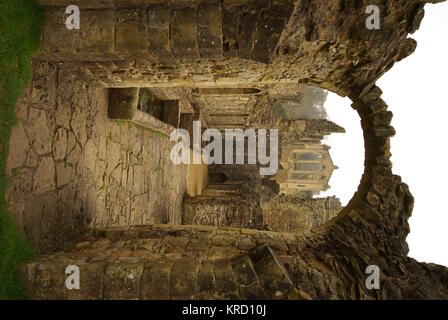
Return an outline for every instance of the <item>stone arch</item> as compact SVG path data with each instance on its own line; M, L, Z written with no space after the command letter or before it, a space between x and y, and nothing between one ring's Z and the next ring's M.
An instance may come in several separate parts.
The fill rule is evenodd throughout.
M395 131L391 124L393 113L387 110L387 105L381 98L382 91L377 86L373 86L362 95L353 94L349 96L353 102L352 106L355 112L359 115L363 132L365 154L364 171L357 190L348 205L342 209L335 220L317 228L317 232L330 229L339 223L345 223L357 216L370 224L368 230L375 226L382 230L386 225L391 229L396 228L403 231L393 235L393 242L401 242L393 245L390 249L397 250L399 254L407 253L407 246L405 240L408 229L407 219L412 215L413 198L406 184L402 183L400 177L393 175L392 168L390 146L390 138L395 135ZM393 208L399 211L391 220L385 208ZM383 245L389 247L388 240L389 234L387 230L383 230L385 238Z
M374 82L397 61L412 53L416 42L406 36L416 30L423 15L423 3L419 1L403 1L399 6L392 2L383 2L380 7L390 14L384 25L386 33L369 33L362 29L363 21L354 18L365 2L347 3L342 8L329 1L299 1L293 14L303 14L304 19L292 20L284 37L298 42L287 41L274 51L285 54L267 66L258 62L270 60L272 51L251 61L233 60L231 65L207 60L200 70L213 70L213 74L189 74L197 67L150 62L141 66L135 61L113 61L118 51L126 56L121 43L104 42L97 53L80 40L82 50L72 50L70 40L60 35L62 42L45 42L40 59L69 61L67 69L89 83L104 87L112 87L120 84L125 87L147 84L147 75L154 73L153 81L163 82L172 79L175 84L200 84L206 86L217 81L235 86L242 85L232 72L222 72L227 68L251 75L247 70L260 72L248 80L264 85L277 83L279 74L285 73L297 82L313 84L350 98L361 119L365 145L365 171L357 191L347 207L336 218L304 235L243 229L160 225L92 229L79 243L67 244L67 252L42 256L21 268L24 282L32 298L188 298L207 299L260 298L319 299L444 298L448 297L447 268L419 263L407 257L406 235L410 231L407 222L412 210L413 199L406 185L391 171L389 138L395 133L390 124L392 116L381 97L381 91ZM64 267L68 260L81 265L81 272L87 275L87 285L77 292L64 291ZM378 265L385 276L380 290L370 291L365 288L365 268L369 265ZM177 33L173 40L178 56L189 49L189 43L181 41L182 35ZM176 16L177 21L189 27L192 19L181 13ZM120 22L128 29L136 26L128 23L128 13L120 14ZM94 59L79 69L77 63L85 58L88 52ZM147 54L136 40L126 45ZM56 13L46 28L61 20ZM309 70L308 64L320 64L318 70ZM103 22L113 24L114 18L108 15ZM202 48L206 54L215 54L212 48ZM50 0L41 0L48 5L62 2ZM331 34L327 31L328 20L333 26ZM110 54L109 61L103 62L105 53ZM294 63L308 67L294 69ZM242 57L255 57L246 51ZM353 37L353 29L361 32ZM167 32L166 22L162 31ZM181 73L189 75L182 79ZM280 15L285 11L277 9ZM48 283L57 284L51 288Z

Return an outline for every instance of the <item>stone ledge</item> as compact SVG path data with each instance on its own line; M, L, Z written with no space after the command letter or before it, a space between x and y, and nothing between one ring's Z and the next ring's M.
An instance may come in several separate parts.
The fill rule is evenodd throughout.
M248 297L270 299L299 298L287 270L274 252L269 246L264 245L245 254L218 260L202 260L187 258L178 259L155 258L138 256L134 257L122 257L114 260L98 257L88 260L81 258L64 257L60 255L55 255L51 258L46 257L24 266L21 270L21 277L32 299L178 299L239 299ZM65 270L68 265L77 265L80 269L80 290L69 290L64 286L66 277Z
M139 88L111 88L109 96L109 105L108 114L110 119L118 120L129 121L148 130L155 131L167 137L169 137L171 133L175 128L169 124L165 123L146 113L137 109L138 104Z

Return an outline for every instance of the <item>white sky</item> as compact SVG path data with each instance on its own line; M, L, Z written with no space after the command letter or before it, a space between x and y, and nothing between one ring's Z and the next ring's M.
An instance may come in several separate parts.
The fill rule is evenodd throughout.
M391 143L393 171L402 177L403 181L408 184L415 199L415 206L410 222L411 232L407 239L410 249L409 255L419 261L436 263L448 266L448 205L443 201L448 195L448 152L445 148L448 135L448 104L447 100L448 78L448 3L425 6L425 17L420 28L415 34L410 36L419 42L416 52L396 65L379 80L377 84L383 91L383 98L388 104L390 109L394 114L393 125L397 132ZM326 105L329 118L346 129L346 134L334 134L328 138L334 163L341 169L335 171L330 182L332 188L322 196L337 195L344 205L349 201L358 187L363 169L364 151L359 117L350 106L350 99L342 98L330 93Z
M351 106L352 101L348 98L343 98L334 93L329 92L325 105L329 119L339 125L345 128L346 134L333 134L325 138L324 143L332 147L330 151L334 164L340 168L334 171L329 184L331 188L325 192L321 193L318 197L323 197L336 195L340 199L343 207L350 201L358 187L364 170L364 145L363 134L359 117L357 113Z

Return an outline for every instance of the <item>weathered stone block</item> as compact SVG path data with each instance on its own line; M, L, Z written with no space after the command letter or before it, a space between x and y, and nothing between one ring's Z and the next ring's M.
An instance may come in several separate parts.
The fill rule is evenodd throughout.
M123 10L118 13L116 25L116 49L118 53L122 55L142 58L148 56L148 19L146 10Z
M262 18L258 21L255 35L254 46L252 53L252 59L260 62L267 63L271 62L271 61L276 49L283 30L285 26L285 19L274 15L274 11L269 11L264 13Z
M79 267L80 271L79 275L80 277L80 290L69 290L64 286L63 292L64 296L64 299L71 300L94 300L103 298L104 272L104 263L98 263L94 262L86 263L79 263L73 262L73 264Z
M198 274L197 289L198 299L213 299L216 290L215 286L214 267L213 263L209 262L204 262Z
M66 23L67 16L65 13L65 7L59 7L57 8L46 8L44 11L44 23L42 32L45 36L43 37L42 50L47 57L51 59L77 59L81 56L78 52L80 45L80 40L81 30L67 30Z
M89 0L79 0L75 3L81 8L79 9L89 9L108 8L112 8L114 7L116 2L123 2L123 0L97 0L93 1ZM65 7L72 3L71 1L67 0L38 0L37 2L42 6L46 6ZM130 0L126 0L124 1L128 1Z
M393 117L393 113L389 111L383 111L374 115L374 124L377 125L381 125L386 126L390 125Z
M222 23L221 18L222 16L220 3L201 3L198 7L198 21L197 25L198 31L198 43L200 56L204 58L216 57L222 54Z
M269 7L271 1L269 0L224 0L223 2L225 6L232 7L238 7L245 6L250 8L259 9L265 9Z
M156 0L114 0L115 6L115 7L120 8L130 8L145 7L149 5L149 4L158 3L163 3L166 1Z
M258 16L258 12L247 11L242 13L240 29L239 40L239 58L244 59L251 59L253 46L254 46L255 35Z
M184 8L182 9L176 9L172 11L171 22L171 46L173 54L177 57L183 59L190 59L198 57L197 30L197 11L193 8Z
M79 108L74 108L73 113L72 119L70 123L73 132L75 136L81 147L85 147L84 146L87 140L87 135L86 126L85 124L87 119L87 115L86 110Z
M31 262L21 266L19 269L19 275L21 282L25 289L28 295L28 296L33 297L35 296L36 285L37 277L36 278L37 273L37 269L38 263L34 262Z
M197 280L197 276L199 268L199 263L196 261L177 261L173 266L171 279L170 284L171 299L185 299L190 300L195 298L195 285Z
M8 175L12 175L12 170L16 168L21 168L24 164L27 157L27 152L26 152L29 147L29 142L22 124L18 123L15 127L12 128L9 144L9 152L7 162L6 171Z
M238 290L241 295L241 299L260 299L265 295L261 286L258 280L250 258L246 255L240 256L233 259L233 268L235 276L235 279L238 285Z
M73 168L69 166L68 166L63 162L58 162L60 163L56 163L56 173L57 183L57 187L59 187L63 186L67 184L71 181L71 179L73 172Z
M59 265L59 264L48 263L46 264L42 263L37 266L36 273L36 284L34 294L35 299L42 299L46 300L51 299L63 299L63 288L65 288L65 283L66 277L65 270L66 266Z
M370 103L369 107L372 112L372 115L374 115L380 112L388 110L387 109L387 104L382 100L377 100L371 103Z
M154 261L155 262L151 261L145 264L145 268L142 279L141 290L142 299L155 300L166 300L170 298L170 277L173 263L168 261L162 261L158 262Z
M286 269L274 252L268 245L263 245L249 252L249 254L255 270L262 284L264 291L268 294L271 299L284 299L294 287L291 279Z
M229 260L222 260L215 263L215 269L216 285L217 290L216 292L219 298L230 299L235 299L239 298L238 293L237 287L234 276L232 266L232 262L229 258Z
M391 137L395 136L396 132L394 128L391 126L380 126L382 127L377 127L373 129L375 137Z
M57 69L55 65L47 63L41 63L38 68L33 69L33 78L31 92L31 104L33 108L39 109L50 110L54 110L56 106L57 86Z
M90 59L106 60L117 57L114 51L115 23L115 11L111 10L103 10L99 11L95 10L83 10L80 20L79 39L79 51L85 56Z
M171 13L170 8L165 5L161 4L162 5L154 5L149 7L148 12L148 31L149 49L151 53L157 56L170 54L171 50L170 41L170 15Z
M56 161L60 161L64 159L66 155L67 147L67 143L68 139L66 130L62 129L64 128L59 128L56 133L55 135L53 147L53 154L54 158Z
M143 263L135 262L120 262L116 263L112 263L106 266L104 282L104 299L126 299L131 300L140 298L140 283L143 272Z

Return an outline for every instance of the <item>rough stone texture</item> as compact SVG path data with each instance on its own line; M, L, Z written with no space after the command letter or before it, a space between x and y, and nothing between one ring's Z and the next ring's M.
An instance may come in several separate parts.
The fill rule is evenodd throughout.
M243 186L235 185L220 185L211 186L209 185L200 197L185 197L183 205L183 212L182 223L188 225L201 225L224 226L254 228L263 228L263 214L259 204L255 197L251 196ZM228 190L229 187L233 190ZM225 186L227 190L223 189Z
M241 25L241 32L234 29L229 33L227 27L224 27L222 21L228 21L228 8L223 9L222 1L194 1L184 2L142 1L138 3L122 1L110 1L95 5L89 2L77 3L83 13L83 28L70 34L63 24L67 2L43 0L39 2L45 6L46 16L45 30L52 30L44 40L42 53L46 58L68 60L73 59L86 61L93 60L97 61L121 58L136 58L164 62L171 60L171 52L178 60L191 61L197 58L221 58L231 47L239 47L239 57L267 63L272 60L286 23L293 10L287 11L276 3L270 8L270 0L261 5L253 5L257 2L240 1L232 3L231 12L244 11L243 15L233 15L232 20L238 19L237 25ZM60 41L62 46L54 45ZM223 48L223 34L225 39Z
M47 60L53 59L67 61L65 67L92 83L103 86L147 86L154 83L161 83L201 85L223 83L258 85L262 83L277 83L281 78L294 83L298 82L315 84L347 96L356 87L360 90L373 83L397 61L403 59L415 49L415 41L407 38L407 34L416 30L422 17L424 2L416 0L410 1L389 2L379 5L383 15L381 29L375 32L365 29L365 9L370 3L365 1L341 5L337 2L321 1L311 2L307 1L299 1L286 4L281 1L273 3L273 8L268 9L270 1L265 5L252 5L246 1L236 2L231 6L224 6L221 13L224 22L229 9L244 13L256 12L255 24L265 16L274 17L268 12L273 11L280 18L285 16L285 4L290 11L282 34L273 51L272 63L268 64L262 63L252 56L252 49L244 49L248 38L254 40L246 46L252 47L256 40L257 27L253 28L246 34L243 26L246 14L235 14L233 20L222 23L223 43L224 51L237 45L240 51L248 51L234 59L222 59L219 54L211 59L190 62L186 58L178 67L165 53L173 51L171 46L176 43L177 36L164 41L171 44L169 51L166 45L158 44L159 48L167 48L151 59L134 61L138 56L120 54L120 58L99 46L95 49L80 56L75 35L68 37L64 22L63 1L43 3L47 5L60 5L60 8L48 7L51 12L47 20L48 30L52 30L51 37L45 38L42 53L37 58ZM191 23L186 22L184 42L180 48L184 50L182 58L197 57L197 51L198 27L192 22L197 21L198 8L194 1L186 5L191 12ZM89 3L82 3L80 8L95 8L97 16L104 16L117 7L114 2L95 6ZM178 22L176 13L181 5L174 3L164 8L171 10L170 30ZM151 10L151 1L132 6L134 11L140 11L142 7ZM228 27L229 22L239 27L241 34L235 35ZM101 26L108 30L115 30L115 24L113 18L107 26ZM152 23L160 30L168 30L165 22L158 24ZM209 75L209 80L197 81L197 74ZM257 46L263 47L270 39L263 41L257 41ZM65 46L68 51L61 51L67 41L71 42ZM273 25L278 28L281 19ZM260 22L260 26L268 25ZM251 61L243 60L251 57ZM85 62L81 64L73 60ZM347 57L344 61L340 57ZM291 4L296 6L293 10Z
M282 237L272 233L243 230L239 232L234 229L221 229L202 227L157 226L147 227L117 228L97 230L86 236L77 243L69 244L67 248L71 252L68 257L60 252L44 255L37 261L24 267L21 274L30 292L36 293L33 297L39 299L45 297L37 291L51 288L54 295L71 299L92 299L96 298L115 299L187 299L264 298L268 299L301 298L284 264L288 259L283 256L288 250L287 242L296 238L292 235ZM83 274L79 290L73 294L63 286L55 288L48 284L64 283L65 269L67 263L79 265ZM45 270L45 276L34 277L39 270ZM233 242L234 249L229 248L229 240Z
M186 166L173 166L169 158L172 143L167 137L126 122L120 122L107 119L107 90L89 87L51 63L34 63L33 83L25 91L16 109L21 122L13 129L10 141L11 146L7 166L11 181L7 197L11 212L16 221L37 249L46 250L56 249L66 240L85 231L87 227L155 223L181 223L182 200L186 189Z
M317 198L313 199L294 196L281 196L273 197L262 203L263 215L263 221L265 226L269 230L280 232L291 232L304 233L333 219L339 212L342 208L338 198Z
M373 31L365 29L365 9L371 1L300 1L289 3L274 1L225 1L222 22L224 56L181 63L170 61L165 53L144 62L126 54L116 57L116 44L99 45L80 54L82 46L78 36L68 37L60 12L50 11L61 9L47 8L43 51L35 59L65 61L59 70L59 78L67 71L92 85L103 87L176 86L205 87L254 87L301 83L319 86L350 98L361 119L365 142L365 173L353 200L335 218L303 235L210 227L150 226L135 228L110 228L86 237L77 247L68 247L62 252L42 256L23 267L24 284L33 298L70 298L63 291L64 267L70 262L90 265L104 282L101 286L119 298L154 298L155 293L148 288L148 282L155 278L162 298L265 298L267 293L280 291L278 297L296 299L448 299L448 268L419 262L407 257L408 220L412 212L413 198L406 184L392 172L390 139L396 131L390 125L391 116L375 82L398 61L412 53L417 43L407 35L418 29L424 12L426 0L386 1L377 4L382 12L381 29ZM20 115L30 114L23 126L34 133L27 152L26 169L13 179L10 194L11 211L30 239L39 244L42 235L54 235L61 220L67 219L70 230L81 230L84 224L72 218L77 215L82 219L87 211L78 197L86 191L80 183L36 197L29 195L33 172L52 149L48 139L57 129L53 118L69 131L67 141L67 159L76 169L87 168L78 164L94 128L100 132L112 132L110 142L103 134L97 142L97 157L108 162L95 161L96 172L106 173L108 186L119 180L129 189L142 190L131 178L140 158L132 160L127 170L118 170L123 158L117 157L123 137L120 128L100 121L86 131L78 124L93 118L95 113L78 107L96 102L89 95L77 94L51 98L51 89L42 107L31 106L24 112L22 99ZM198 58L196 1L183 4L175 0L169 10L175 13L169 23L160 28L165 37L159 47L175 49L175 54ZM256 25L268 9L287 19L270 64L259 62L253 56L256 34L247 27ZM113 199L130 199L122 189L111 188L99 201L95 222L104 225L119 224L126 215ZM82 2L99 16L112 12L116 15L129 1ZM368 290L365 285L367 265L377 265L381 271L381 290ZM131 206L139 201L161 213L159 197L145 199L135 194ZM60 198L70 200L73 205L61 215L50 216L61 204ZM228 24L233 7L245 14L236 15L239 32ZM115 19L103 19L104 39L115 27ZM41 0L42 4L64 6L68 2L64 0ZM104 298L100 292L79 292L82 297ZM93 261L108 264L107 269L94 269ZM192 16L184 16L180 8L187 5ZM60 243L67 233L62 234L48 241ZM144 223L168 222L167 216ZM136 10L152 5L154 1L144 1ZM59 116L50 116L56 101ZM248 259L253 264L246 268L238 264ZM39 128L35 123L46 124L49 130ZM80 83L70 83L81 92ZM253 280L254 273L259 273L259 282ZM264 244L270 247L250 250ZM77 106L63 112L72 103ZM12 157L21 162L24 156ZM159 174L169 180L165 171ZM168 164L160 161L161 169ZM166 30L172 30L167 40Z
M78 264L81 269L90 266L91 270L81 277L81 289L76 291L76 298L163 299L339 299L442 298L447 296L446 268L429 264L421 264L412 259L398 256L389 256L390 262L383 259L378 260L383 271L381 281L383 290L366 290L364 269L376 258L371 256L348 255L348 247L356 245L350 242L346 243L325 244L327 239L319 234L309 237L303 237L287 233L278 233L245 229L218 228L214 227L153 225L148 226L99 230L87 235L76 244L68 244L66 249L50 254L41 255L35 262L25 265L21 271L21 276L32 298L43 299L63 297L68 299L73 298L62 284L65 280L65 269L68 264ZM45 270L44 276L34 276L40 270ZM94 287L90 284L93 276L97 279ZM109 292L109 296L103 297L102 292ZM422 290L414 289L418 285Z
M51 191L55 189L55 167L53 158L48 157L44 157L40 159L40 160L34 176L33 190L33 194L38 195Z
M269 192L263 190L253 191L244 184L232 184L209 185L200 197L186 197L183 203L182 224L189 225L203 225L227 227L253 228L255 229L304 234L334 218L342 208L338 198L307 198L302 195L286 196Z

